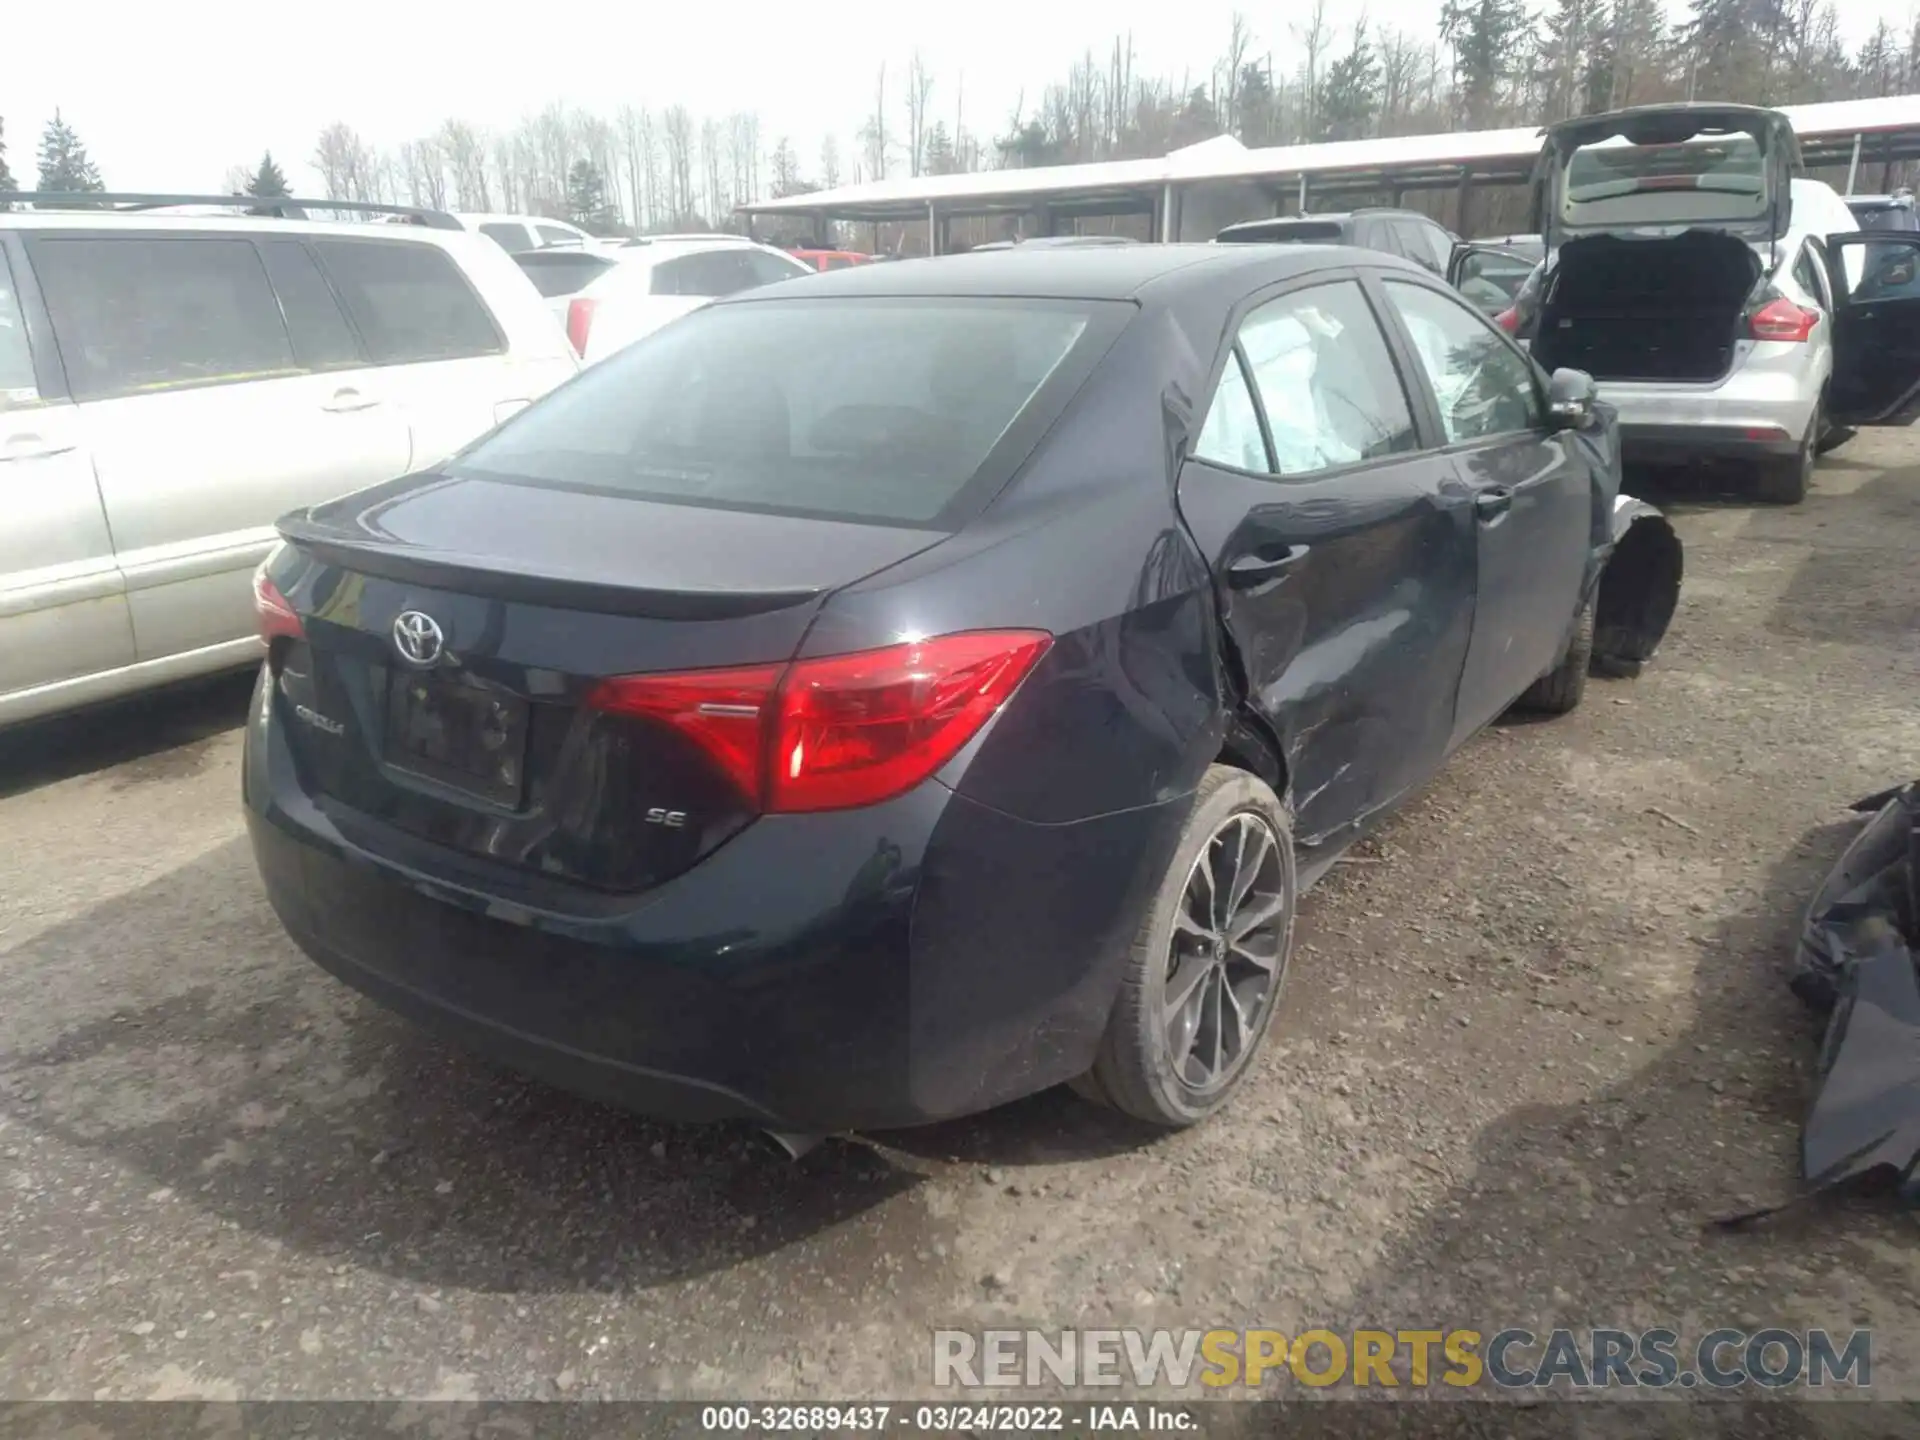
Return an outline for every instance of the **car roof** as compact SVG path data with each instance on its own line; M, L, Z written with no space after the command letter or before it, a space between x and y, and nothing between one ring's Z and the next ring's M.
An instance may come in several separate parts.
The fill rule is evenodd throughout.
M1410 262L1345 247L1320 245L1224 246L1203 243L1027 248L906 260L887 265L861 265L808 277L800 289L749 290L715 303L746 303L775 296L980 297L1110 300L1143 300L1187 288L1275 281L1329 267L1380 263L1426 274Z

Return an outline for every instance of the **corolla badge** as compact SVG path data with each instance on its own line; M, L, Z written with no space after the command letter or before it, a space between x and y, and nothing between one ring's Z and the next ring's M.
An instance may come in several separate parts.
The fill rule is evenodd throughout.
M401 656L410 663L420 666L429 666L438 661L444 650L444 635L440 626L431 616L416 610L407 610L397 616L392 627L393 640Z

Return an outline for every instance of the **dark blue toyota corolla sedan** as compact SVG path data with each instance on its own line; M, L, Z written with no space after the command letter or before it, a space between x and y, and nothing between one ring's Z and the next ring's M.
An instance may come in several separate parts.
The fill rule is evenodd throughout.
M1163 1126L1191 1124L1222 1104L1257 1056L1282 989L1298 892L1362 829L1515 701L1552 711L1577 704L1591 663L1630 670L1652 655L1678 598L1679 546L1658 513L1620 496L1609 413L1574 371L1550 378L1438 279L1394 258L1350 248L1138 246L951 257L814 276L718 302L610 358L440 466L289 517L256 586L268 653L247 738L244 801L267 894L293 937L319 964L387 1005L556 1083L666 1118L742 1118L801 1132L901 1126L979 1110L1060 1082Z

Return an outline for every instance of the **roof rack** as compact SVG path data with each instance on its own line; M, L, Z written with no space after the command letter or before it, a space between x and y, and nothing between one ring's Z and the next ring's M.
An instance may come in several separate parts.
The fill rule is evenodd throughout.
M443 230L460 230L464 228L451 214L424 208L332 199L266 198L244 195L202 195L106 192L56 192L0 191L0 206L25 205L54 210L105 210L115 213L134 213L188 206L201 206L243 210L247 215L306 220L308 209L401 218L426 227Z

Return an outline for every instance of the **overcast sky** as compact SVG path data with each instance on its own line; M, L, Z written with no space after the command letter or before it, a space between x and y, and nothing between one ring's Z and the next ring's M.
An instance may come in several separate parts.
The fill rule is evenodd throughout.
M661 4L583 0L539 6L463 6L425 0L340 0L300 7L222 0L147 7L113 0L8 5L5 48L28 63L10 64L0 100L9 163L18 183L32 184L39 135L57 105L85 142L110 189L218 191L230 166L252 166L270 148L298 193L318 188L310 157L322 126L343 119L381 147L424 135L453 114L487 127L506 127L556 99L610 115L621 104L685 105L698 116L757 110L766 147L790 134L809 174L816 168L821 137L835 132L850 159L855 131L872 106L876 70L888 63L890 113L903 117L901 78L916 46L937 74L931 108L951 126L964 84L966 126L986 138L1002 132L1023 87L1029 104L1090 45L1103 58L1116 32L1133 32L1136 74L1204 77L1224 47L1233 10L1249 15L1258 55L1273 50L1277 69L1296 48L1290 33L1310 0L1259 4L1229 0L1111 0L1095 7L1056 0L831 0L827 3L749 0ZM1432 34L1438 0L1370 0L1370 23ZM1838 0L1849 39L1865 36L1879 8L1876 0ZM1361 10L1353 0L1333 0L1328 11L1344 28Z

